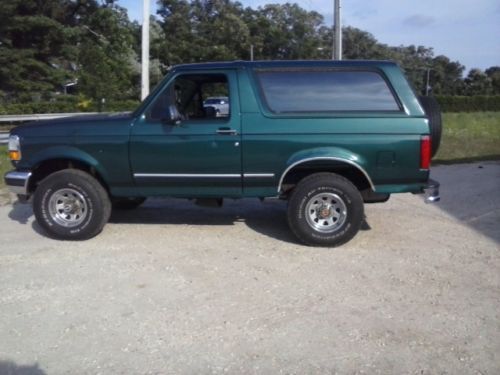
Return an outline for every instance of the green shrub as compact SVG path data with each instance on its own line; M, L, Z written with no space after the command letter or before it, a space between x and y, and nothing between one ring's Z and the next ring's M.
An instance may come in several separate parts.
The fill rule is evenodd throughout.
M109 103L105 103L104 108L105 111L110 112L116 112L133 111L139 106L140 102L141 101L135 100L125 100L123 101L114 101Z
M106 102L102 104L91 100L86 100L85 98L68 95L59 97L55 100L51 101L39 102L17 103L0 104L0 115L14 115L33 114L56 113L92 112L113 112L132 111L136 109L140 103L138 100L127 100Z
M485 112L487 111L496 112L500 111L500 96L435 96L440 105L442 112Z

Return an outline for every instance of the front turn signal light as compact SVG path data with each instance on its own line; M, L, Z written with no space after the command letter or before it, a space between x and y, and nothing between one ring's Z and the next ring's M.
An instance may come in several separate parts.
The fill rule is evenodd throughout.
M8 146L9 156L11 161L17 161L21 160L21 151L20 140L18 136L16 135L10 135L8 142Z
M21 155L20 151L15 150L11 150L10 152L9 150L9 156L11 161L19 161L21 159Z

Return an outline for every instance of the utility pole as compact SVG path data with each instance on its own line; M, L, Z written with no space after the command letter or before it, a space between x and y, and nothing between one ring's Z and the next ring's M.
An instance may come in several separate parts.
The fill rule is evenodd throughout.
M341 15L341 0L334 0L334 30L333 43L333 47L332 60L342 60L342 38Z
M254 47L253 43L250 47L250 60L253 61L254 61Z
M141 66L142 70L141 79L141 100L145 99L149 93L150 84L149 83L149 40L150 18L150 0L143 0L143 12L142 35L142 47Z

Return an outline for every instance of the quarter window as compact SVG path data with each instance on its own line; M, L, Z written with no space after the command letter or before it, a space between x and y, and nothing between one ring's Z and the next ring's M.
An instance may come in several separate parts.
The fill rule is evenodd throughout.
M270 110L277 113L310 112L353 111L400 111L399 106L386 82L379 73L371 71L258 71L257 76L266 102Z

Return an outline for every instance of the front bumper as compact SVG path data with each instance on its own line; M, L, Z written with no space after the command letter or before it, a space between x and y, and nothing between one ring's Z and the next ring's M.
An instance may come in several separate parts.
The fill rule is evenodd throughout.
M25 172L11 171L5 174L4 179L6 185L12 193L25 196L29 195L28 186L29 188L29 181L32 174L31 172Z
M425 195L425 202L428 203L432 203L440 201L440 194L439 190L440 186L439 182L431 179L429 179L427 185L423 188L422 189L422 193L426 194Z

